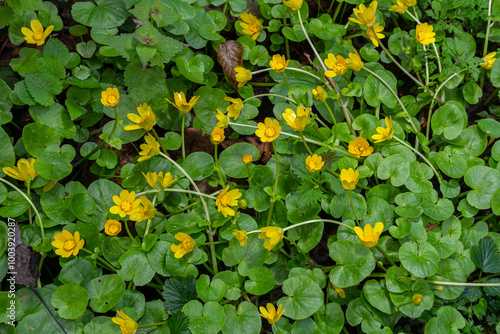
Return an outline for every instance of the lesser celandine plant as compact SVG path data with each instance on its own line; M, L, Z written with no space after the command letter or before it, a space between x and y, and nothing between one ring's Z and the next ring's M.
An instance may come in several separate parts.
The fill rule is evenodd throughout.
M67 2L31 1L7 1L0 5L0 160L0 278L7 283L17 271L16 284L4 283L0 295L0 333L223 333L490 333L499 332L500 260L499 248L500 180L499 107L500 65L497 61L500 9L494 0L442 2L404 0L347 2L290 0L249 2L221 0L132 1L114 0Z

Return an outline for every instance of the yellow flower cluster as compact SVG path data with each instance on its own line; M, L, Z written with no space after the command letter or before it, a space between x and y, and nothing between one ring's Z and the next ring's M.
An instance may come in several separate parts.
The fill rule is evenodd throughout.
M223 142L225 138L224 130L221 128L217 126L216 126L211 133L211 142L216 145L217 144L219 144Z
M435 42L436 40L434 36L437 34L433 31L433 26L426 23L423 23L416 26L416 33L415 37L419 43L427 45Z
M385 122L386 128L381 127L377 127L376 130L378 134L372 135L372 139L374 139L376 144L383 141L392 139L392 137L394 133L394 129L393 124L392 117L385 117Z
M174 179L171 173L169 172L164 175L163 172L158 173L154 172L147 172L146 174L142 173L145 178L147 183L153 188L154 188L155 184L158 183L164 188L169 188L174 182L178 180L179 179Z
M358 71L363 68L364 64L361 59L357 51L353 53L349 53L349 58L345 58L339 55L336 56L331 53L329 54L327 59L325 59L325 65L332 70L325 71L325 75L329 77L334 77L338 75L344 75L347 69L351 69L355 71Z
M340 174L340 178L342 185L345 190L354 190L359 180L359 172L358 170L354 170L351 168L347 169L342 169Z
M120 98L120 94L117 88L107 88L106 90L101 93L101 102L104 106L111 107L115 107L119 104Z
M158 155L160 150L159 144L154 137L148 134L144 137L144 138L146 142L145 144L141 144L140 146L141 152L140 150L139 155L142 156L138 158L138 162L141 162L149 159L156 155Z
M350 21L366 26L367 30L366 32L368 37L374 45L378 47L378 40L382 39L386 36L382 34L384 27L377 23L376 22L376 18L375 16L377 8L377 1L373 1L367 8L364 4L360 4L358 8L353 9L354 14L356 15L357 19L353 18L349 18Z
M306 168L307 168L309 172L314 173L317 171L321 170L321 169L324 165L324 161L323 161L321 156L319 156L316 154L312 155L314 156L308 156L306 159Z
M122 219L128 215L130 220L139 222L148 219L152 218L156 214L156 210L153 205L146 197L142 196L138 199L135 198L135 192L130 192L126 190L122 190L119 196L114 195L113 200L116 206L112 206L109 210L112 214L118 214Z
M353 154L354 155L358 158L362 157L363 156L369 156L373 151L373 147L371 147L366 139L362 137L358 137L353 141L349 142L348 149L349 153Z
M279 227L272 226L268 226L268 227L259 228L261 232L258 237L260 239L265 239L264 246L268 251L270 251L282 240L284 233L283 229Z
M121 222L120 222L116 220L110 219L106 221L105 226L105 233L110 236L114 236L120 233L122 229L122 227Z

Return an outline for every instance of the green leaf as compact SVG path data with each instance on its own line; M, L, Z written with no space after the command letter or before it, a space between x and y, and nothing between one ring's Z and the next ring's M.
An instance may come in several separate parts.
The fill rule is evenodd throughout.
M338 265L333 268L329 276L332 283L341 288L345 288L359 284L364 279L375 269L375 260L373 255L370 250L360 243L356 243L348 240L340 240L329 245L329 253L331 258L336 261Z
M446 175L455 178L460 178L464 175L467 170L467 164L460 154L454 153L449 153L445 151L441 151L436 154L435 159L438 166Z
M183 307L182 312L189 317L189 329L194 334L216 334L223 328L225 321L225 314L222 306L215 302L208 302L204 305L196 300L192 300Z
M436 110L432 117L431 127L434 133L438 135L443 135L445 139L452 140L458 137L467 124L467 115L463 106L459 103L455 101L448 101L445 105Z
M262 324L260 315L255 305L247 301L242 301L236 308L231 305L224 305L223 309L226 317L224 325L221 330L223 334L257 334L261 332Z
M396 308L402 313L406 316L414 319L420 317L423 312L431 309L434 303L434 295L427 282L424 280L416 280L411 286L411 290L403 293L390 293L391 300ZM412 298L415 294L419 294L423 296L422 301L420 305L416 305L412 302Z
M62 82L55 77L44 73L35 71L27 74L25 80L26 86L30 94L36 102L44 106L49 106L54 104L54 97L62 92L63 88Z
M479 128L489 136L493 138L499 138L500 136L500 122L497 121L491 118L487 118L477 121Z
M242 157L247 154L251 155L253 161L257 161L260 154L258 149L253 145L248 143L242 142L230 146L221 152L219 159L219 166L223 169L225 174L231 177L236 178L244 178L248 177L247 167L242 163ZM249 169L252 170L254 165L248 165Z
M151 267L148 262L145 252L136 248L129 250L124 254L120 258L119 262L122 268L117 271L117 273L123 280L128 281L132 280L136 286L143 286L151 281L155 275L155 271Z
M466 275L460 264L456 260L450 259L445 259L439 262L437 274L430 279L436 281L449 282L466 282ZM454 300L460 296L464 292L465 288L464 286L452 286L444 285L441 292L436 285L433 285L434 294L438 297L449 300Z
M271 271L265 267L257 267L250 270L247 274L250 279L246 281L244 286L246 291L253 295L263 295L267 293L273 289L275 282L273 275Z
M388 157L383 160L379 165L377 169L377 175L380 179L385 180L390 179L392 186L399 187L406 183L410 174L410 164L407 158L400 154L396 154Z
M7 0L7 5L11 8L15 10L21 10L25 11L32 10L38 10L42 8L42 0Z
M260 45L258 45L252 49L250 53L250 59L249 57L250 62L254 65L264 66L268 64L271 57L269 55L267 50L264 46Z
M214 278L211 283L208 275L202 274L199 278L196 284L196 291L199 297L205 302L213 301L214 302L219 302L223 298L225 291L225 284L222 280Z
M413 275L420 278L425 278L434 275L437 271L437 266L439 255L433 246L429 243L425 242L418 244L414 242L408 242L403 244L399 250L400 259L403 266Z
M76 49L79 54L83 57L85 58L89 58L93 55L97 48L96 43L92 40L91 40L87 42L81 42L76 45Z
M471 252L471 259L478 268L487 273L500 273L500 255L499 250L497 246L491 237L486 237L481 239L478 244L472 247Z
M66 144L61 147L53 143L52 145L48 146L43 155L38 157L34 166L36 171L43 177L49 180L59 180L64 178L70 174L72 170L71 161L75 158L76 152L72 145Z
M77 285L69 284L64 285L60 286L54 291L52 295L51 302L54 307L58 309L58 313L62 318L67 319L75 319L81 316L85 311L87 307L88 301L88 296L87 292L84 288Z
M408 278L408 272L402 267L391 266L387 271L386 276L386 287L389 292L394 293L402 293L411 290L413 282L409 276Z
M116 274L109 275L105 275L95 278L85 285L90 301L90 306L95 312L104 313L108 311L118 303L124 294L126 289L124 281Z
M482 210L490 208L492 198L494 194L500 187L500 171L486 166L475 166L468 169L464 177L465 183L473 189L467 193L467 201L473 206Z
M79 182L69 182L65 187L58 183L50 190L46 192L43 192L41 197L40 202L45 213L48 217L59 224L66 224L70 223L76 219L71 210L71 201L73 196L80 193L86 193L86 189Z
M196 283L196 279L190 275L186 277L174 277L166 280L163 286L163 290L162 295L165 301L164 305L167 310L172 312L176 312L181 310L187 303L197 298Z
M397 104L397 100L391 92L379 79L374 76L370 74L366 80L364 86L364 98L367 104L373 107L375 107L382 103L390 108L394 108ZM396 84L397 80L391 72L384 70L376 70L375 73L379 76L397 93Z
M100 275L101 270L95 268L87 259L76 258L66 263L59 274L58 279L64 284L72 284L82 286L86 285L90 281Z
M128 16L129 15L124 3L122 0L96 0L97 6L92 2L79 2L74 4L71 10L71 14L76 21L86 26L89 26L93 28L114 28L123 24Z
M200 84L204 82L204 75L203 77L204 69L204 64L199 58L195 57L190 58L189 61L183 57L177 57L175 61L178 68L182 75L184 75L187 79L196 83L200 83Z
M124 76L124 81L127 86L129 86L128 91L137 101L147 101L160 96L165 93L165 81L166 75L165 71L158 70L153 68L143 69L140 63L129 63L125 69Z
M360 296L350 302L346 311L346 319L350 326L356 326L360 324L362 331L366 333L370 333L380 328L381 324L365 306Z
M392 314L393 312L389 298L387 292L383 288L378 281L374 280L370 280L365 282L363 286L363 295L372 306L381 311L387 314Z
M58 135L65 138L70 139L74 138L77 134L76 127L69 117L68 113L62 105L58 104L55 104L49 107L44 107L37 105L30 107L29 110L30 114L35 121L40 124L44 124L53 128L57 131Z
M322 306L314 315L314 319L321 333L328 334L339 334L344 326L344 314L340 305L336 303L329 303Z
M349 195L346 191L344 194L334 196L331 202L330 207L330 211L332 215L336 218L343 217L350 219L355 219ZM357 219L363 219L367 212L367 206L366 201L363 196L357 193L352 193L353 201Z
M215 169L214 162L212 156L207 153L203 152L194 152L187 156L183 164L183 167L187 173L191 176L192 179L196 181L200 181L209 177L213 173Z
M459 334L461 328L465 327L466 323L464 318L460 312L452 306L442 306L437 312L437 316L436 327L439 333L440 334Z
M283 284L282 289L287 296L279 299L277 305L282 304L282 308L286 311L286 316L294 320L299 320L307 318L316 313L323 304L324 297L322 291L314 281L305 276L298 276L287 279Z
M14 166L16 161L13 147L8 135L7 134L4 129L0 127L0 145L2 148L2 150L0 150L0 167L10 167Z

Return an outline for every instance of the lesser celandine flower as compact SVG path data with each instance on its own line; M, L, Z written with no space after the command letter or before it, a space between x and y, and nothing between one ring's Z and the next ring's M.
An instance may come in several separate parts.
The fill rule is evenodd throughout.
M412 298L412 301L415 306L419 306L421 303L423 299L423 296L420 294L414 294Z
M145 103L136 108L139 114L139 115L132 113L128 113L127 118L136 124L127 125L124 129L128 131L133 130L143 129L147 131L150 131L156 123L156 117L152 110L150 106Z
M316 154L312 155L314 156L309 156L307 157L305 162L306 164L306 166L309 172L313 173L320 170L324 165L324 161L323 161L321 156L319 156Z
M30 22L31 29L24 27L21 28L21 31L25 37L24 38L28 44L36 44L39 46L44 44L46 39L50 34L54 28L54 25L50 25L45 31L42 25L39 20L35 19Z
M389 10L389 11L393 11L399 13L399 14L403 14L407 11L408 7L405 3L405 2L401 0L397 0L396 4L392 5Z
M160 148L158 143L154 137L148 134L144 137L144 138L146 142L145 144L141 144L140 147L141 151L138 153L142 156L138 158L138 162L141 162L149 159L153 157L154 156L159 154Z
M355 225L354 230L358 237L361 241L365 247L370 248L376 246L378 242L380 236L384 228L383 223L377 222L373 228L369 223L364 226L364 231L359 227Z
M269 251L270 251L282 240L284 232L282 228L273 226L270 226L261 228L260 229L261 232L258 237L260 239L266 239L264 243L264 247Z
M346 59L339 55L336 56L331 53L329 55L328 53L328 58L324 61L326 66L332 70L325 71L325 75L329 77L334 77L338 75L343 75L347 70L348 69Z
M239 16L243 22L240 23L241 28L243 33L250 36L253 40L255 40L259 37L261 29L262 30L263 30L263 26L260 20L257 19L254 15L247 13L243 13Z
M284 314L285 310L282 310L282 304L279 305L277 311L274 305L268 302L265 309L262 305L259 309L260 311L260 315L264 318L268 320L269 324L273 324L277 322L281 317Z
M174 178L170 172L167 172L164 176L163 172L158 173L154 172L147 172L146 174L142 173L145 178L147 183L153 188L157 182L160 183L163 188L169 188L174 182L178 180L179 179L174 179Z
M233 233L232 233L240 243L241 246L243 247L247 245L248 240L247 233L246 231L238 230L233 230Z
M483 58L484 62L480 65L481 67L487 70L490 70L497 59L498 58L494 58L496 54L496 52L492 52L490 53L489 53Z
M283 4L288 7L294 12L300 10L303 4L303 0L283 0Z
M300 104L297 108L297 114L290 108L286 108L285 112L282 115L287 124L295 131L303 131L308 122L310 115L310 109L308 106L305 110Z
M426 23L422 23L422 24L416 26L416 33L415 37L419 43L427 45L431 43L433 43L437 40L433 37L436 35L433 31L433 26Z
M322 103L324 103L326 100L328 96L327 97L327 93L320 85L319 87L318 85L316 89L312 89L312 93L315 99Z
M354 190L359 180L359 172L358 170L354 170L351 168L347 169L342 169L340 174L340 178L343 188L347 190Z
M280 134L281 128L278 121L276 120L271 120L271 118L266 118L264 123L258 123L258 128L255 133L260 139L263 142L271 142L278 138Z
M345 291L341 288L336 286L335 284L331 283L333 287L337 293L341 298L345 299L346 297Z
M216 125L218 127L222 129L228 128L229 122L228 116L227 116L224 114L218 109L216 109L217 114L216 117L218 121Z
M224 131L223 129L217 126L216 126L211 133L211 142L214 144L219 144L223 142L225 138Z
M279 55L273 55L272 59L269 64L272 69L278 73L282 74L283 73L285 72L286 68L290 61L291 60L286 60L285 56Z
M119 221L112 219L108 219L105 224L105 233L110 236L114 236L120 233L122 229L121 221L120 223Z
M364 63L356 50L357 49L354 49L354 53L349 53L349 57L346 61L347 63L347 67L355 71L358 71L362 69L364 65Z
M115 324L119 325L121 330L122 334L135 334L137 330L138 326L138 324L131 318L122 311L117 309L117 313L118 317L113 317L112 320Z
M169 100L165 98L167 101L180 111L181 114L184 115L191 111L191 110L198 102L199 96L194 96L189 100L191 101L187 102L184 92L175 92L173 93L174 97L174 103Z
M235 78L238 83L238 88L240 88L242 87L252 78L251 71L241 66L236 66L235 69L236 75L235 73Z
M237 98L225 97L224 100L231 102L231 105L226 108L228 116L234 118L235 121L239 117L240 113L243 108L243 104L241 99Z
M248 154L247 154L242 157L242 162L246 165L250 164L253 160L252 155Z
M384 27L379 25L379 23L375 23L371 28L368 28L366 32L368 37L375 46L378 47L379 45L378 39L379 40L385 38L385 35L382 34Z
M135 192L130 192L124 189L120 192L120 196L113 195L113 200L116 206L112 206L109 210L112 214L119 214L123 218L127 216L127 215L131 215L136 214L139 210L139 206L141 202L140 199L135 199Z
M120 96L119 92L117 88L107 88L106 90L101 93L101 102L104 106L111 107L116 107L118 104L120 100Z
M55 253L61 257L66 258L72 255L76 256L83 247L84 245L84 239L80 239L79 231L75 231L74 235L70 233L70 232L66 230L62 230L61 233L54 234L54 240L51 244L56 248Z
M155 207L153 206L152 202L147 199L146 197L142 196L139 199L141 204L138 209L139 209L138 212L130 216L130 220L138 222L153 218L157 211Z
M376 140L373 142L378 143L383 141L392 139L394 132L393 122L391 117L385 117L385 120L386 128L381 127L377 127L376 130L378 134L372 135L372 139Z
M364 138L362 137L358 137L354 140L349 142L348 149L349 153L353 154L354 155L358 158L362 157L363 156L369 156L373 151L373 147L370 146L368 141Z
M223 191L220 192L216 200L217 210L222 213L224 217L231 216L235 216L235 210L232 209L231 206L238 206L238 200L242 195L239 189L234 189L229 192L229 186L226 186Z
M358 8L354 8L353 11L354 13L357 17L357 19L351 18L350 16L349 20L356 23L364 25L367 27L371 27L375 22L376 20L375 15L377 7L377 1L373 1L369 6L370 7L366 7L364 4L360 4Z
M171 251L175 253L175 255L174 253L175 258L180 258L182 257L193 250L196 245L196 244L192 237L187 234L182 232L178 232L175 236L176 241L177 240L181 242L178 244L172 244L170 248Z
M17 166L9 167L3 167L3 172L7 175L11 177L20 181L29 182L31 181L38 175L34 168L35 159L33 158L29 161L23 158L22 158L17 161Z

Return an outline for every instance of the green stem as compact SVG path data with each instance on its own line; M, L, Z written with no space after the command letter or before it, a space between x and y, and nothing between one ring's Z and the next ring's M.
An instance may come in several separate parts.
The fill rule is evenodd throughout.
M378 245L375 246L376 248L384 257L391 265L392 266L396 266L395 262L390 258L386 252Z
M291 59L290 53L289 42L288 38L285 36L284 35L285 43L286 57L287 59ZM286 27L287 25L286 14L284 14L283 17L283 27Z
M31 181L27 181L26 183L27 191L27 195L31 200L30 189ZM32 215L31 206L29 206L29 225L31 225L33 224L32 219Z
M478 283L454 282L438 281L430 280L426 280L428 283L436 285L453 286L461 286L482 287L499 287L500 283ZM419 278L409 277L411 280L415 281Z
M308 35L305 29L302 18L301 17L300 11L297 11L297 13L301 27L308 42L319 61L325 71L327 71L327 69L324 63L314 45Z
M249 82L247 83L253 86L268 87L276 86L278 83L273 82L269 83L259 82Z
M360 226L359 220L358 220L354 205L352 194L352 192L353 191L349 190L349 195L352 211L353 209L353 214L357 225Z
M271 198L270 208L269 208L266 226L270 226L273 211L276 200L278 183L279 175L279 159L278 152L277 152L275 143L273 140L272 144L276 162L276 173L274 185L274 197Z
M158 326L162 325L167 323L169 321L162 321L164 322L152 323L153 324L138 325L138 328L144 328Z
M488 16L487 27L485 36L485 40L483 50L483 58L487 55L488 51L488 46L490 31L491 25L492 27L491 18L492 4L492 0L489 0L488 7ZM484 84L484 79L486 72L487 71L483 70L481 76L480 87L482 91Z
M424 52L425 58L425 66L426 72L425 85L428 86L429 84L430 79L429 76L429 72L428 59L427 55L426 46L423 44L422 44Z
M137 244L136 240L133 237L128 226L128 222L126 221L125 220L123 224L125 225L126 231L133 244Z
M184 162L186 157L185 150L185 131L184 127L185 119L185 114L182 114L181 127L181 136L182 152L183 162Z
M338 4L334 14L332 18L332 22L335 23L339 13L340 13L340 9L342 8L344 3L342 2L338 3ZM332 5L334 2L335 1L332 1ZM342 15L343 17L343 14Z
M218 162L218 156L217 152L218 144L214 144L214 157L216 169L219 179L223 188L225 188L225 184L224 180L220 171L220 168Z
M45 238L44 229L43 223L39 212L38 211L36 207L29 197L16 186L10 182L0 177L0 181L5 183L12 187L14 189L23 196L34 210L38 218L41 233L41 237L42 243Z
M334 126L334 135L333 144L335 144L338 134L337 123L333 113L327 102L325 101L324 103L326 106L333 120Z
M161 148L165 154L168 154L162 143L162 142L159 136L154 128L152 128L152 131L158 142Z
M265 94L260 94L252 96L242 101L243 104L249 100L256 98L267 96L271 96L281 98L293 103L296 104L295 100L292 99L278 94L267 93Z
M223 241L218 241L210 242L202 243L198 244L198 246L211 245L222 244L230 242L226 240L221 240Z
M201 196L213 199L216 199L216 197L208 194L202 193L195 191L188 190L175 188L165 188L164 191L171 192L177 192L182 193L193 194L201 197ZM138 193L136 194L136 198L137 198L144 195L152 193L158 193L158 189L153 189Z
M85 248L82 248L81 250L88 253L89 254L93 255L103 264L107 266L111 271L115 271L115 273L118 269L116 268L106 260L93 252Z
M307 150L310 156L313 156L313 153L307 144L307 143L303 134L303 131L301 131L299 132L302 138L303 143Z
M151 221L153 219L149 218L147 222L145 232L143 238L147 237L146 236L149 232ZM155 204L157 197L157 193L155 193L152 203L152 204L154 208Z
M420 153L420 152L409 145L402 140L395 136L391 137L403 145L409 148L422 158L431 168L438 179L439 183L443 182L442 181L442 177L426 157Z
M290 229L305 225L313 223L317 223L320 222L338 224L336 225L342 226L349 229L354 230L353 227L350 226L340 222L334 220L322 219L314 219L316 220L311 220L299 223L283 228L283 232L285 232Z
M487 99L483 104L485 105L489 104L492 99L497 96L498 92L499 92L500 88L496 88L493 92Z

